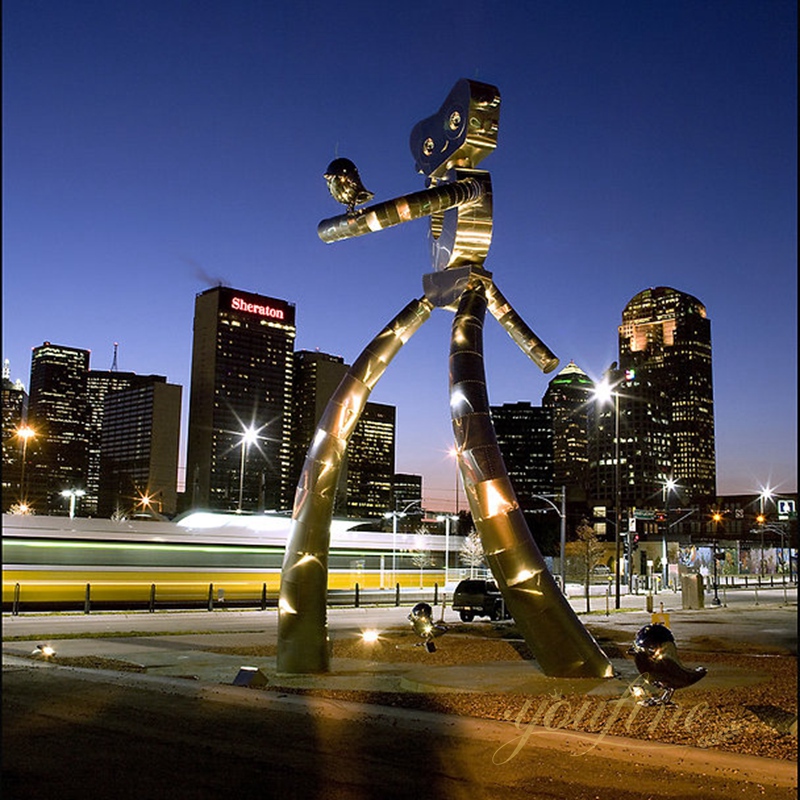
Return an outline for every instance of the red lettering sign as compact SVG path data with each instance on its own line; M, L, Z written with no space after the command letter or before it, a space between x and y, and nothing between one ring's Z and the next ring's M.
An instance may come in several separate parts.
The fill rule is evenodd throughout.
M231 304L232 310L243 311L265 317L279 320L283 320L285 315L283 310L274 308L270 306L261 305L248 302L242 298L238 297L233 297Z

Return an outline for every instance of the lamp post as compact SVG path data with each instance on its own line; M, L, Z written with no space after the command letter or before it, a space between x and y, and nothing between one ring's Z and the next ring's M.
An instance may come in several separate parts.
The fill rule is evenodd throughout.
M258 437L257 430L251 426L244 430L241 437L241 452L240 473L239 492L237 512L241 514L243 503L243 495L246 455L249 450L249 446L257 441Z
M566 592L566 584L565 579L566 573L565 562L566 528L566 486L562 486L560 495L561 500L561 505L560 509L552 502L551 497L555 498L560 496L559 495L531 495L531 497L543 500L549 504L560 517L560 542L561 584L562 592Z
M408 510L415 505L419 505L423 500L420 498L408 502L400 512L396 510L384 513L384 518L392 518L392 582L396 584L396 555L397 549L396 545L397 533L397 522L398 518L404 518L407 514Z
M445 521L445 561L444 568L445 575L444 582L446 587L449 582L449 543L451 528L451 522L459 520L457 515L445 515L443 516L437 516L436 519L439 522Z
M619 409L619 393L609 382L606 376L596 388L595 395L597 400L602 404L612 399L614 404L615 429L614 442L614 484L615 506L615 609L621 609L620 592L621 511L620 507L621 501L620 470L619 426L620 422Z
M719 524L722 520L722 516L719 512L715 512L712 517L715 524L713 544L713 559L714 597L712 601L712 605L719 606L721 603L718 594L718 568L717 547L717 543L719 528Z
M669 529L669 507L670 493L676 490L678 483L672 478L668 478L664 483L662 489L662 503L665 515L663 532L662 533L662 584L666 587L668 583L668 565L667 542L667 533Z
M455 473L454 496L455 513L457 517L459 513L459 459L460 453L458 449L454 447L449 451L450 456L453 457L455 465Z
M22 452L20 478L20 500L25 502L25 487L24 483L27 455L27 448L29 439L36 437L35 431L29 425L24 425L17 430L15 435L22 440Z
M61 491L61 496L69 499L69 515L70 519L74 518L77 498L84 496L87 493L81 489L67 489Z
M765 574L764 541L764 535L766 524L765 505L766 501L771 499L773 495L772 489L768 487L762 489L759 495L760 507L760 511L758 519L760 530L761 549L760 564L760 571L761 576Z

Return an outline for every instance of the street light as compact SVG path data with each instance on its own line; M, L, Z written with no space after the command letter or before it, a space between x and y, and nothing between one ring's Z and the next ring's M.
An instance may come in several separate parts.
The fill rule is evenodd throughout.
M258 437L258 433L256 429L251 426L244 430L242 434L240 443L241 447L240 480L237 512L242 513L245 466L246 455L249 450L249 446L257 441Z
M719 528L719 524L722 520L722 516L719 512L715 512L712 517L715 525L713 544L713 565L714 569L713 573L714 579L714 597L712 601L712 605L719 606L721 603L718 594L718 572L717 543Z
M620 507L621 501L620 478L619 429L619 393L609 382L606 376L601 383L596 386L595 397L600 404L604 404L613 398L615 421L614 491L615 497L615 608L619 610L621 606L620 595L620 589L621 511Z
M397 522L398 518L404 518L407 514L408 510L415 505L419 505L423 500L420 498L409 501L401 511L396 510L384 513L384 519L392 518L392 582L396 584L396 554Z
M60 492L61 496L66 498L68 497L70 501L69 508L69 515L70 519L75 517L76 499L84 496L87 493L81 489L67 489Z
M760 507L760 512L757 520L760 528L761 549L760 566L760 574L765 575L764 542L764 535L766 519L765 510L765 504L767 500L771 500L773 496L773 490L768 487L762 489L759 495Z
M17 437L22 440L22 454L20 478L20 500L24 502L26 498L25 492L24 481L26 462L26 457L28 441L36 436L34 429L27 425L25 425L16 430Z
M457 516L459 513L459 462L460 452L456 447L452 447L449 452L449 455L454 459L455 467L455 489L454 493L455 513Z
M667 541L667 533L669 529L669 505L670 493L675 491L679 485L673 478L669 478L664 482L662 490L662 503L665 515L664 526L662 536L662 585L667 588L668 582L668 564Z
M561 500L561 508L559 509L552 501L549 497L558 497L559 495L532 495L533 498L541 499L549 504L556 512L560 518L560 551L561 573L561 584L562 592L566 593L566 584L565 579L566 573L565 564L566 558L565 554L566 536L566 486L562 486L560 496Z
M456 521L460 518L455 515L436 516L437 522L445 521L445 578L444 582L446 587L449 582L449 542L451 527L451 521Z

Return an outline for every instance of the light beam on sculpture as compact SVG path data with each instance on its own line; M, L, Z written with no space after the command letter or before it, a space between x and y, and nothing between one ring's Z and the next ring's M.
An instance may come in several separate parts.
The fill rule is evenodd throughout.
M363 208L355 208L369 199L354 164L332 162L325 176L334 197L345 205L348 213L320 222L317 235L327 243L370 233L423 217L430 218L433 272L423 275L423 296L403 309L357 358L329 402L307 455L296 492L292 523L282 569L279 607L278 670L285 673L325 672L330 668L326 613L328 550L335 489L350 436L374 386L394 356L437 307L456 312L451 337L450 374L451 414L462 476L472 515L496 582L530 649L546 675L564 677L612 677L611 663L573 611L549 571L528 528L506 472L490 417L482 350L484 316L487 309L523 351L545 374L555 369L559 360L525 323L495 285L492 274L483 268L492 238L492 187L489 173L475 167L496 148L501 95L495 86L464 79L457 82L437 113L414 126L409 140L417 171L427 176L428 189Z

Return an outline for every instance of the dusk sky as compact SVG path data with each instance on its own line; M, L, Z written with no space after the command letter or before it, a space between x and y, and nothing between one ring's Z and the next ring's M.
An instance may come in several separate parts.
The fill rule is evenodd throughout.
M109 370L117 341L119 370L161 374L184 387L181 466L185 461L194 297L217 283L286 300L297 305L297 349L321 349L352 362L377 332L422 288L422 275L431 270L426 219L330 246L317 239L317 223L342 211L328 194L322 173L336 155L353 159L376 202L425 188L407 145L414 124L436 112L458 78L496 84L502 96L498 148L480 167L492 173L495 233L486 266L512 305L566 365L571 360L597 380L617 356L617 330L625 303L646 287L669 286L695 296L705 305L712 325L718 492L797 491L796 2L792 0L547 1L403 3L137 0L8 0L3 5L3 358L10 359L11 377L29 383L31 349L45 341L92 350L91 368ZM398 406L397 470L423 474L428 506L452 506L455 483L447 379L451 313L438 309L395 360L370 399ZM525 401L538 405L549 382L487 314L485 353L491 404Z

